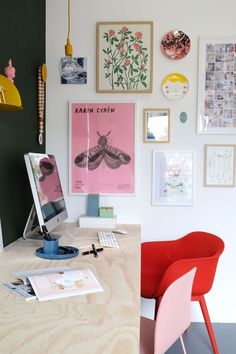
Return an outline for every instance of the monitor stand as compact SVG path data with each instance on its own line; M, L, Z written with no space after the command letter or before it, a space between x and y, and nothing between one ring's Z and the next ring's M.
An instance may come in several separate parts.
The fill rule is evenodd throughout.
M26 223L23 233L23 239L28 240L43 240L44 238L39 225L36 210L34 204L33 204ZM60 235L52 234L50 235L54 237L52 238L60 238Z

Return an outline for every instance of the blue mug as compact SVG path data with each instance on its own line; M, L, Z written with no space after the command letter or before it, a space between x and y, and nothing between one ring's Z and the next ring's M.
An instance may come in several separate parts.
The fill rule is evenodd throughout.
M50 239L52 240L48 240L44 239L43 242L43 252L46 254L59 254L59 248L58 239L54 238Z

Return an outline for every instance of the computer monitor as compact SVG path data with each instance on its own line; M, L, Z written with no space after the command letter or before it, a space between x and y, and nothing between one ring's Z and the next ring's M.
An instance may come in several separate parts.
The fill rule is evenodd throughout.
M38 238L42 237L43 225L50 232L68 217L64 198L56 161L55 156L51 154L33 153L29 153L24 155L28 175L33 197L34 203L32 208L23 233L23 238L30 239ZM37 217L37 224L35 224L35 217Z

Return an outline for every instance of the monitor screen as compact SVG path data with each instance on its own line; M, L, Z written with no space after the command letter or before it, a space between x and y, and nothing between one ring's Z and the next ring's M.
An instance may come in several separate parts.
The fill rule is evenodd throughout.
M38 233L42 232L42 227L44 224L49 232L52 231L55 227L67 218L67 214L66 207L61 184L57 166L55 156L50 154L34 153L29 153L24 156L34 202L34 207L31 211L32 214L36 214L38 221ZM29 233L33 233L29 224L24 231L24 238L30 237ZM28 221L32 221L34 219L34 215L30 215Z

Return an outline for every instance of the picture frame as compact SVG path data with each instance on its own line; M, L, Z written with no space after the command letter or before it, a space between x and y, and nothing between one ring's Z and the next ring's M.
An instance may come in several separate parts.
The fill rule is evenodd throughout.
M211 144L207 145L204 145L204 186L209 187L235 187L235 158L236 154L235 145L226 144L224 145L216 145Z
M154 150L153 153L152 185L152 205L167 206L189 206L193 205L193 151L166 151Z
M66 85L70 84L75 85L86 85L87 83L87 58L85 57L71 57L71 61L76 64L77 68L77 76L75 77L71 77L66 75L62 76L63 68L68 62L68 57L62 57L60 61L60 78L61 84L66 84Z
M135 102L87 102L69 101L69 193L73 195L82 194L82 195L93 194L116 195L135 195L135 171L136 165L135 161L136 157L135 152L135 128L136 106Z
M161 109L159 108L145 108L143 111L143 142L146 143L169 143L170 141L170 109L166 108Z
M199 61L198 84L198 99L197 122L197 134L236 134L236 59L236 37L199 37Z
M153 65L153 21L119 21L117 22L97 22L96 27L96 92L101 93L148 93L152 92L153 78L152 79Z

